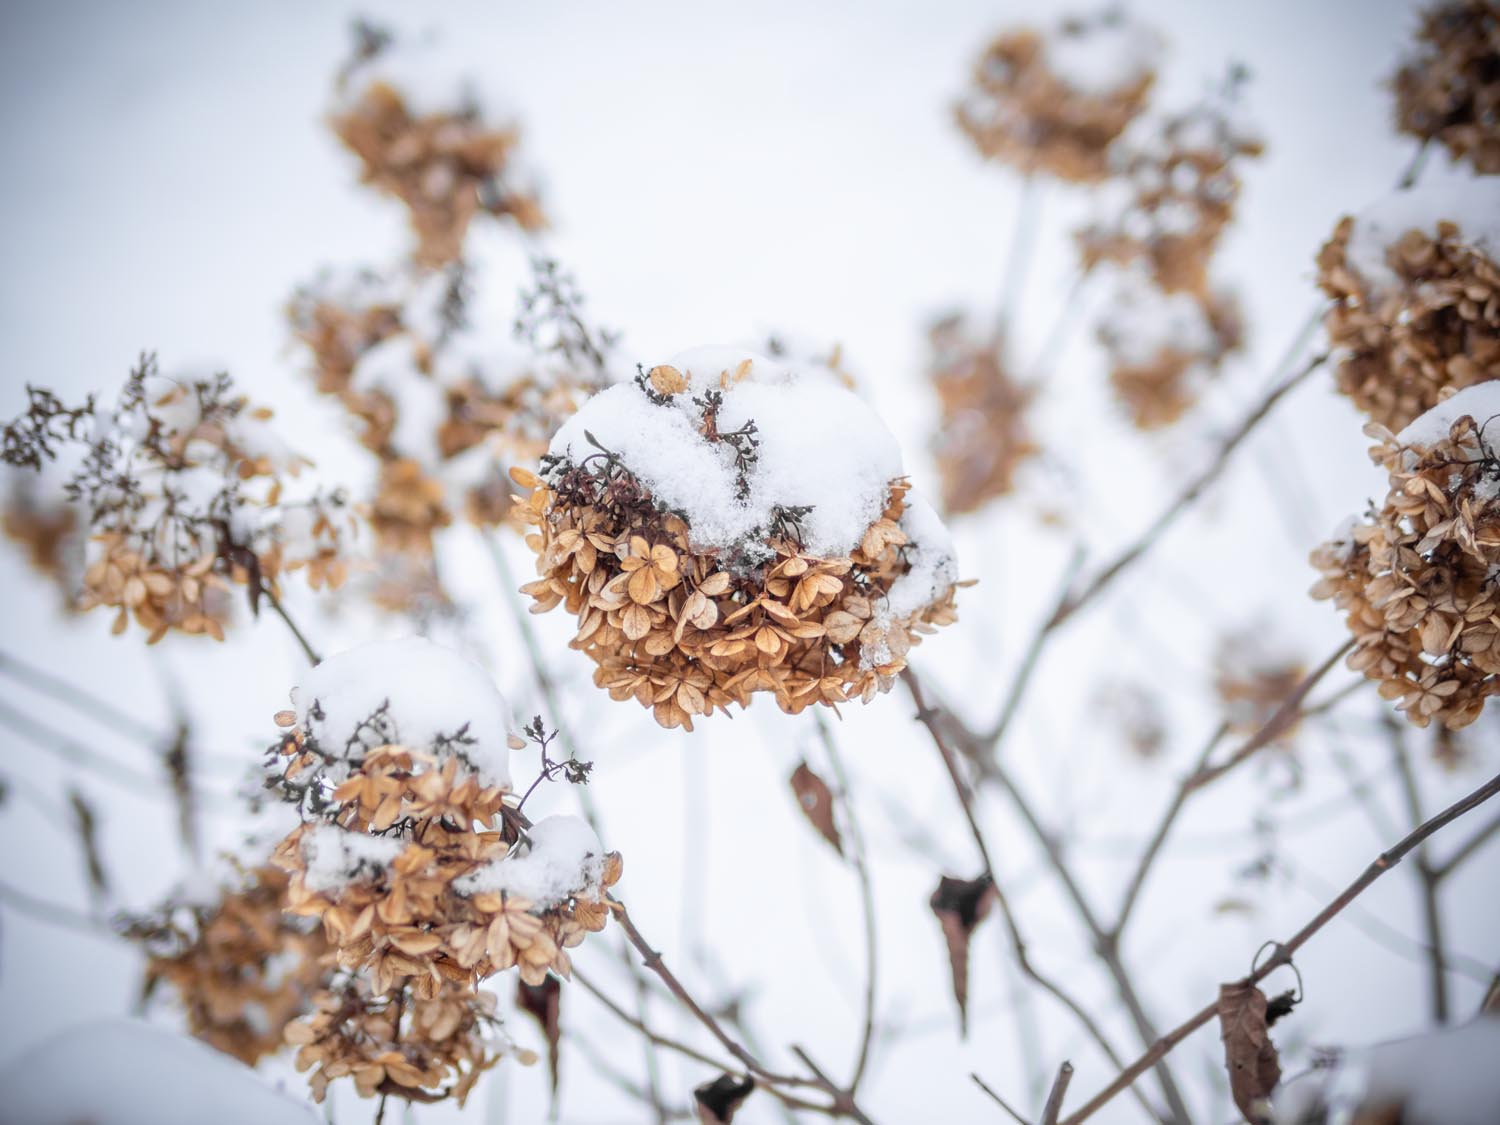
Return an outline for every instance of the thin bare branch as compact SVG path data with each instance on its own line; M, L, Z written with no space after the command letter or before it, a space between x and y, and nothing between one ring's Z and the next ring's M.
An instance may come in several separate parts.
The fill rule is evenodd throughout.
M1290 963L1296 952L1380 877L1393 868L1413 849L1445 827L1500 793L1500 775L1496 775L1483 785L1416 828L1399 842L1376 857L1357 878L1286 942L1277 945L1274 952L1245 979L1250 983L1258 983L1276 969ZM1162 1037L1079 1110L1065 1119L1061 1125L1077 1125L1090 1117L1122 1091L1132 1086L1136 1080L1192 1033L1212 1020L1217 1012L1217 1001L1208 1004Z
M970 1073L971 1080L1019 1125L1030 1125L1029 1121L1016 1110L997 1092L992 1088L976 1073Z
M1058 1120L1066 1093L1074 1073L1074 1069L1070 1062L1064 1061L1060 1066L1045 1105L1039 1125L1057 1125Z

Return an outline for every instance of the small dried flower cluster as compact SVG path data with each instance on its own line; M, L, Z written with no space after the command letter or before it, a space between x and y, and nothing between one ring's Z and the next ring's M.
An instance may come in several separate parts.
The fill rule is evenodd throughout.
M41 494L40 490L18 483L11 491L0 511L0 528L6 536L25 550L29 564L62 591L66 603L71 605L81 576L83 545L80 539L77 514L63 497L50 498Z
M1215 689L1226 719L1234 730L1245 733L1257 731L1274 715L1302 680L1306 670L1300 660L1269 648L1261 631L1249 630L1224 636L1215 654Z
M342 976L316 1000L316 1011L287 1031L320 1099L328 1080L350 1074L363 1096L382 1091L421 1101L466 1094L478 1073L496 1061L478 1035L493 1024L493 999L476 991L482 978L512 967L530 984L571 970L567 951L606 925L609 889L622 873L619 854L604 853L589 827L573 817L553 816L532 824L512 798L506 755L527 743L509 731L508 707L483 672L454 654L422 640L371 644L324 660L292 694L296 708L276 716L286 733L272 750L273 787L298 806L303 822L278 843L272 861L291 875L285 905L293 915L317 918ZM540 721L527 732L546 752ZM447 735L438 726L468 715Z
M63 489L90 538L78 608L106 606L116 610L114 632L121 633L133 618L155 643L169 631L223 637L231 582L248 586L253 603L265 589L274 593L282 574L305 569L312 587L338 586L347 571L343 553L352 525L341 495L306 492L295 501L285 494L307 462L286 450L269 425L270 411L251 407L225 374L171 378L160 375L154 356L146 356L131 372L112 414L90 414L91 433L74 424L63 439L83 455Z
M1319 285L1334 300L1324 320L1330 341L1339 351L1338 386L1372 421L1397 430L1436 404L1445 391L1500 377L1500 239L1495 222L1500 210L1500 182L1475 182L1459 194L1414 191L1402 193L1356 218L1344 217L1318 255Z
M540 613L561 605L580 623L572 644L596 662L595 682L617 700L636 699L664 726L692 729L693 719L767 691L793 714L814 703L834 704L889 689L914 642L954 617L954 562L945 529L930 508L908 497L893 439L874 415L831 374L801 377L769 358L728 349L704 349L642 374L636 385L615 387L591 400L554 440L541 475L512 470L517 483L532 492L518 507L536 530L526 540L537 554L539 579L523 587Z
M463 88L428 105L413 95L418 86L403 75L405 48L393 47L389 35L364 27L355 56L340 74L338 103L329 117L335 134L360 159L362 179L384 193L397 197L407 207L417 243L413 258L426 267L440 267L459 260L470 221L482 211L496 217L510 217L524 230L538 230L547 223L535 197L506 183L519 139L518 130L489 123L472 89Z
M1455 159L1467 159L1481 174L1500 174L1500 4L1493 0L1460 0L1432 5L1424 10L1418 36L1420 47L1404 63L1392 81L1397 101L1397 122L1400 130L1425 142L1437 141L1445 146Z
M991 42L973 72L974 90L956 107L957 123L985 158L1000 161L1027 173L1040 172L1078 183L1096 183L1110 176L1109 148L1143 109L1154 79L1159 40L1153 32L1129 21L1119 10L1110 10L1092 17L1066 19L1047 31L1023 29L1006 32Z
M1152 135L1131 147L1117 163L1116 179L1107 190L1121 194L1110 221L1091 224L1076 234L1085 272L1106 261L1125 266L1141 264L1164 293L1188 292L1206 303L1211 300L1209 268L1223 232L1232 219L1241 186L1239 163L1263 152L1263 142L1238 117L1238 98L1244 72L1234 71L1217 95L1184 113L1168 117L1152 127Z
M1332 599L1343 612L1356 643L1348 665L1379 683L1382 696L1395 700L1411 721L1422 728L1434 720L1453 730L1475 721L1489 696L1500 693L1500 595L1494 580L1500 565L1500 455L1491 432L1500 409L1500 383L1487 383L1457 392L1398 435L1372 422L1366 430L1379 441L1371 456L1388 471L1390 486L1383 504L1313 553L1312 562L1323 575L1312 591L1314 597Z
M328 275L296 294L289 311L295 333L310 353L319 390L337 397L358 425L360 442L379 459L380 469L368 511L383 569L399 572L414 594L424 586L420 572L430 570L434 536L461 514L480 526L497 526L510 516L510 488L502 464L536 462L551 435L585 395L604 381L608 339L585 326L570 280L550 262L536 262L537 286L523 294L523 318L517 328L533 346L528 350L481 336L470 322L471 289L469 271L457 266L435 274L404 269L388 276L364 270L346 278Z
M452 1098L462 1107L479 1076L510 1054L526 1065L536 1061L532 1052L516 1048L504 1034L494 994L447 983L429 997L403 989L378 993L362 975L339 972L329 988L315 996L313 1012L288 1026L284 1040L298 1048L294 1063L299 1071L312 1071L308 1079L315 1102L323 1102L330 1081L350 1076L359 1096L391 1095L415 1102L434 1102Z
M990 500L1013 492L1018 466L1039 452L1027 422L1027 411L1036 390L1017 381L1001 362L1002 347L972 338L960 314L939 320L928 332L933 356L929 375L941 405L941 423L933 446L941 476L944 510L950 513L975 512Z
M1237 300L1227 293L1215 293L1203 298L1184 292L1166 294L1137 272L1120 278L1109 310L1100 319L1096 332L1109 360L1111 386L1137 428L1150 431L1174 424L1196 403L1204 383L1218 373L1224 360L1242 347L1243 329Z
M124 933L143 944L148 954L144 985L149 992L161 981L171 986L185 1009L191 1034L250 1065L282 1048L284 1030L295 1019L311 1010L312 997L326 984L325 943L320 929L284 912L288 877L274 866L239 871L239 879L210 904L171 900L152 915L130 919Z

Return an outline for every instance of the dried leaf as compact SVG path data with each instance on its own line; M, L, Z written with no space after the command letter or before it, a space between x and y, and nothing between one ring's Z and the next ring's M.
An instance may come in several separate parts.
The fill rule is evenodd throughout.
M694 1093L700 1125L731 1125L734 1115L755 1088L755 1081L749 1076L742 1077L726 1073L712 1081L696 1087Z
M790 778L790 783L800 807L810 823L842 856L843 852L841 836L835 823L833 795L828 785L802 761L796 768Z
M1258 1125L1268 1120L1268 1098L1280 1080L1280 1069L1276 1049L1270 1038L1267 1026L1267 997L1252 983L1241 981L1221 985L1217 1005L1217 1011L1232 1094L1236 1105L1247 1122Z
M559 1083L560 1006L561 986L556 976L548 975L538 985L531 985L520 979L517 984L517 1006L535 1018L541 1027L548 1042L548 1059L551 1093L555 1102Z
M964 880L943 876L930 899L930 905L941 925L948 948L954 995L958 1006L961 1038L967 1036L967 1005L969 946L972 932L987 915L993 903L995 892L993 881L987 874L972 880Z

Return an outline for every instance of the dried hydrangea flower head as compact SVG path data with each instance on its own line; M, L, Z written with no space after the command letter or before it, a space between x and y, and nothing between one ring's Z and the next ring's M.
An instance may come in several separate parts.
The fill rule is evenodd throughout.
M0 511L0 528L7 537L23 549L32 568L60 590L67 605L72 605L81 581L83 546L79 533L77 513L61 495L50 497L32 482L21 480L13 486Z
M513 219L523 230L539 230L546 221L534 196L513 186L517 129L490 121L472 81L452 82L445 74L446 66L421 45L395 44L388 34L364 27L353 58L340 73L330 123L341 142L360 159L362 179L384 193L397 197L407 207L417 242L413 258L424 266L435 267L458 261L470 222L480 212Z
M434 998L445 983L471 986L491 974L517 965L524 980L537 984L549 970L569 974L567 950L607 922L606 890L621 874L618 854L606 854L587 825L573 817L552 817L532 825L509 798L508 751L526 743L510 730L509 708L484 671L452 652L419 639L368 644L328 659L309 672L293 694L295 709L277 717L288 730L275 750L279 765L278 789L301 810L303 822L278 844L273 860L292 874L288 898L292 912L320 917L342 967L367 973L377 994L408 986L419 996Z
M932 354L930 377L940 403L941 419L933 447L941 477L944 510L951 514L977 511L991 500L1013 492L1017 468L1040 450L1032 438L1026 415L1036 388L1018 382L1001 363L1002 346L975 337L959 313L936 322L928 331Z
M1154 31L1132 21L1117 8L1090 16L1066 18L1043 30L1025 28L1004 33L992 42L973 70L974 87L955 110L959 126L985 158L1008 164L1026 173L1041 172L1072 182L1089 183L1105 180L1111 173L1108 149L1145 106L1162 44Z
M270 865L236 870L234 880L203 902L188 894L176 894L150 915L129 919L124 933L144 946L148 956L144 984L148 994L160 981L170 985L185 1010L191 1034L250 1065L282 1048L284 1030L293 1020L311 1010L313 996L325 986L327 948L320 928L285 912L288 877Z
M1385 502L1313 552L1312 562L1322 574L1312 596L1332 600L1343 612L1357 644L1347 663L1378 683L1383 697L1396 700L1411 722L1424 727L1434 720L1454 730L1477 719L1487 698L1500 692L1500 595L1493 578L1500 564L1500 444L1495 436L1500 410L1500 381L1471 386L1448 397L1397 435L1372 422L1366 430L1379 441L1371 455L1390 475Z
M412 1102L433 1103L452 1098L461 1107L480 1076L509 1054L529 1065L536 1055L512 1044L496 1014L496 995L446 983L432 996L415 995L406 990L386 993L374 991L366 977L341 972L315 1000L315 1011L286 1028L286 1041L297 1048L296 1069L307 1072L314 1101L324 1101L330 1081L349 1076L359 1096L392 1095Z
M112 412L82 411L64 437L54 436L50 458L67 448L79 456L62 492L81 513L79 524L89 535L79 609L107 606L117 610L114 632L123 632L133 617L153 643L172 630L221 638L229 606L225 593L232 581L249 586L254 598L267 589L274 594L281 574L305 568L312 586L337 585L344 573L340 553L350 521L340 494L323 494L296 479L307 462L286 449L270 425L270 411L251 407L225 374L164 377L150 355L131 372Z
M1261 154L1264 142L1244 119L1239 100L1244 74L1236 69L1211 97L1184 113L1153 122L1138 140L1129 131L1116 148L1125 148L1125 154L1116 160L1117 176L1104 190L1110 219L1087 226L1076 235L1085 272L1105 261L1146 266L1157 286L1167 292L1187 292L1207 301L1209 297L1209 267L1223 232L1232 219L1241 186L1240 163Z
M1318 255L1319 285L1334 300L1324 320L1329 339L1338 351L1337 385L1372 421L1397 430L1437 404L1445 391L1500 377L1500 179L1478 178L1397 193L1355 217L1344 217Z
M1500 4L1493 0L1458 0L1431 5L1423 11L1417 49L1405 60L1393 80L1399 129L1425 142L1438 141L1457 159L1467 160L1481 174L1500 174Z
M636 699L665 727L692 727L693 718L767 692L789 713L819 702L833 704L888 689L920 635L954 619L955 565L948 533L930 507L909 493L896 441L871 409L827 370L788 365L738 349L702 348L591 398L554 438L540 475L513 471L518 484L533 490L520 509L536 529L527 540L537 554L538 579L524 587L540 613L560 605L579 619L573 645L596 662L595 682L617 700Z
M1303 678L1306 670L1301 661L1268 641L1264 629L1249 628L1223 636L1214 657L1215 689L1226 720L1234 730L1249 733L1260 729L1282 705ZM1279 737L1286 738L1291 734L1291 727Z
M288 310L295 334L309 351L319 389L337 397L357 424L361 443L380 459L381 467L369 514L381 553L430 563L434 535L461 514L480 526L496 526L510 517L510 487L503 465L536 463L553 434L586 394L607 382L611 337L587 326L573 282L551 262L539 261L534 285L523 294L521 316L515 328L522 341L487 331L470 319L470 308L492 301L493 294L475 293L476 279L468 268L454 266L435 272L407 268L388 274L364 270L345 275L328 272L298 292Z
M1197 401L1204 384L1219 372L1224 360L1242 347L1243 331L1236 300L1226 293L1213 294L1205 301L1185 292L1163 293L1138 271L1119 276L1106 312L1100 317L1096 332L1109 360L1111 386L1137 428L1150 431L1176 423Z

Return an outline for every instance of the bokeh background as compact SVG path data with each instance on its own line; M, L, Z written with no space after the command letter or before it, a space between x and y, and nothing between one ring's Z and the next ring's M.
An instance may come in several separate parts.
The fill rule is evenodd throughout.
M430 29L507 101L554 224L543 243L577 278L594 319L622 331L622 356L651 364L694 344L751 341L771 332L843 346L847 364L903 442L916 484L930 483L934 403L924 377L926 323L954 306L986 316L998 295L1020 182L979 160L951 123L950 107L987 38L1008 24L1057 14L1040 3L766 3L744 6L638 3L364 5L359 11L404 30ZM286 298L323 265L395 260L408 240L399 205L365 191L322 117L355 9L333 3L8 3L0 9L0 340L0 415L21 410L27 381L67 393L114 389L140 350L226 367L331 481L368 473L337 406L314 396L283 319ZM1170 45L1155 104L1185 106L1237 60L1253 74L1247 101L1269 150L1248 168L1239 217L1217 259L1245 302L1252 340L1187 422L1155 439L1130 432L1110 402L1082 303L1072 343L1044 378L1041 431L1048 453L1018 498L956 528L965 577L961 623L923 645L913 665L967 714L988 717L1075 539L1099 559L1145 524L1265 386L1279 353L1316 303L1312 257L1338 217L1390 191L1413 149L1394 135L1385 80L1411 32L1413 5L1385 0L1221 4L1140 0L1131 10L1161 27ZM1214 644L1227 630L1252 626L1316 663L1343 639L1336 612L1307 598L1307 550L1381 488L1354 410L1332 393L1331 376L1300 389L1201 507L1051 653L1007 751L1100 898L1114 902L1129 857L1216 716L1210 703ZM672 733L596 691L562 621L539 621L591 755L608 844L627 858L620 893L647 934L705 995L738 995L772 1058L796 1041L839 1071L855 1046L863 969L857 896L851 876L798 816L785 781L813 732L767 706ZM997 1119L967 1074L972 1071L1031 1106L1060 1058L1073 1058L1080 1094L1110 1078L1107 1065L1057 1012L1020 991L996 920L975 936L970 1040L957 1040L941 936L925 902L939 875L978 871L941 768L901 691L847 711L839 729L877 871L881 1037L865 1100L878 1121ZM1261 941L1290 933L1387 842L1349 796L1341 753L1400 823L1374 698L1359 697L1332 729L1213 791L1180 824L1126 951L1160 1024L1175 1024L1246 968ZM3 649L89 686L163 728L183 708L213 755L202 795L218 842L232 845L243 825L235 788L267 743L302 659L273 619L242 624L224 645L173 637L149 652L100 617L69 619L15 551L0 552ZM13 795L0 810L5 882L59 903L87 901L76 852L48 808L75 784L95 803L120 905L146 907L183 876L166 801L81 772L10 726L0 767ZM1289 1073L1319 1044L1361 1043L1420 1029L1426 1013L1414 883L1397 872L1298 956L1308 1000L1278 1034ZM42 922L0 905L0 1065L68 1024L131 1009L140 961L130 948ZM1122 1042L1129 1037L1078 929L1008 807L987 797L984 812L1037 959L1093 997ZM524 715L537 708L506 600L478 544L456 542L449 571L466 611L455 641L485 659ZM1500 934L1494 845L1446 889L1457 1008L1475 1007ZM1067 229L1090 214L1087 197L1058 189L1044 198L1036 262L1016 321L1022 344L1037 343L1075 280ZM546 1070L501 1066L460 1118L451 1108L416 1111L416 1121L537 1122L547 1113ZM1140 762L1096 703L1099 686L1120 680L1149 686L1170 718L1167 751ZM562 1121L643 1121L644 1111L565 1044ZM3 703L143 772L153 765L108 719L91 723L10 682ZM623 1072L639 1070L641 1042L576 988L564 995L567 1031ZM484 228L470 240L502 301L482 314L506 320L528 275L525 249L507 232ZM325 650L407 630L396 620L326 612L300 589L291 601ZM1202 1121L1232 1118L1211 1029L1178 1052ZM1433 810L1494 768L1494 737L1457 773L1423 762L1420 784ZM578 956L622 997L627 987L610 941ZM665 1079L680 1097L711 1074L664 1055ZM367 1120L372 1106L336 1095L337 1121ZM1099 1120L1136 1120L1139 1108L1123 1097ZM655 1020L674 1034L692 1029L663 1003ZM760 1097L739 1120L780 1119ZM511 1033L535 1046L536 1029L515 1018ZM1243 874L1270 854L1268 877Z

